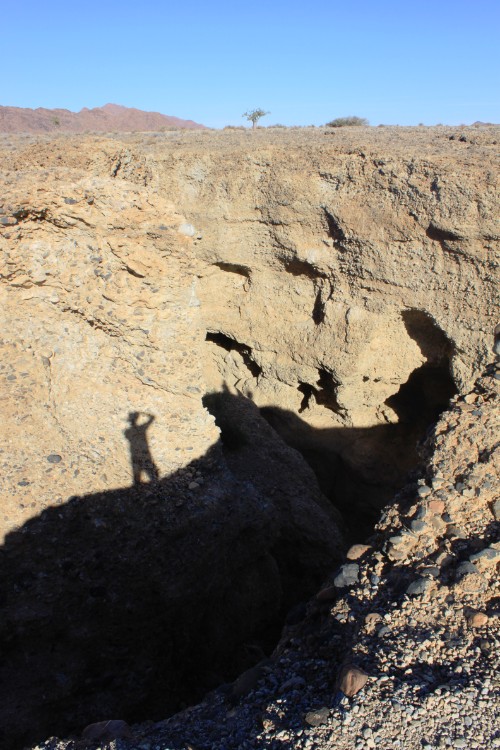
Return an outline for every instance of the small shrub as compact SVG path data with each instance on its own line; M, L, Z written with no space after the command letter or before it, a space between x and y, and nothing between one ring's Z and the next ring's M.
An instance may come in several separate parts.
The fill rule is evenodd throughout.
M247 129L243 126L229 125L225 126L224 126L223 130L243 130Z
M281 128L285 129L288 127L282 124L276 123L278 124L269 125L268 128Z
M366 118L362 118L355 116L351 116L347 117L343 117L337 118L325 124L328 127L333 127L356 126L366 126L370 124Z

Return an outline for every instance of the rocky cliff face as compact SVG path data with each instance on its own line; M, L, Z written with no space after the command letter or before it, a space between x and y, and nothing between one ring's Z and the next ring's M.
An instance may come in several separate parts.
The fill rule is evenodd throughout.
M10 747L91 721L102 710L143 718L170 712L252 663L278 636L277 623L288 609L310 593L343 548L338 515L319 490L312 472L274 433L251 402L225 391L207 402L220 427L201 401L208 389L203 373L205 333L197 287L198 263L191 227L151 182L148 164L124 148L117 151L97 142L87 149L67 141L6 155L7 172L0 211L2 340L2 566L0 575L3 611L0 637L10 656L2 665L2 682L9 685L11 698L2 705L3 744Z
M362 516L389 498L415 460L414 444L456 391L468 387L488 358L498 301L498 270L497 173L493 165L497 131L461 137L452 131L434 131L431 137L411 128L406 131L362 131L359 136L305 133L253 139L242 133L233 143L220 137L205 144L200 140L170 151L151 168L160 186L204 233L196 252L204 266L198 287L207 334L209 365L205 375L213 388L227 383L255 400L285 439L301 451L318 472L324 490L339 505L362 505ZM324 462L337 464L336 480L320 475ZM285 411L297 416L315 431L300 428Z
M277 637L278 617L310 594L343 553L345 537L359 542L418 461L416 446L456 392L465 392L489 359L498 301L498 240L495 153L497 129L480 130L368 129L351 134L308 131L176 134L110 139L66 137L1 141L0 164L5 175L0 210L3 423L2 427L3 639L11 654L2 669L13 698L4 705L5 742L13 747L55 731L68 732L100 717L158 718L259 659Z

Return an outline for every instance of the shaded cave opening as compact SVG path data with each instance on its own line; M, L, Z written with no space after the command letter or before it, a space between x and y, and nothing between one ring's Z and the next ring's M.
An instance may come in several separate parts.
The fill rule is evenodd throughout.
M314 386L309 383L300 383L297 390L304 395L298 410L299 414L307 410L312 401L337 414L344 414L345 410L341 406L338 401L337 392L338 384L335 380L332 373L323 368L318 368L318 379Z
M379 519L382 508L388 504L420 463L418 445L432 429L442 412L447 409L451 398L458 392L447 364L439 365L425 365L415 370L397 392L384 402L397 414L398 422L390 424L382 424L367 428L343 427L315 430L296 415L276 407L261 408L262 415L286 443L297 450L312 469L323 493L341 513L350 542L359 542L369 537ZM331 400L331 389L321 390L307 384L301 384L298 389L303 395L299 415L305 413L311 399L338 414L343 414L335 399Z
M235 339L219 331L209 331L206 335L206 341L214 343L228 352L236 351L241 355L244 362L253 377L256 378L262 373L262 369L255 361L252 357L252 348L244 343L239 342Z
M417 343L426 362L411 372L408 378L385 403L397 416L397 422L362 428L347 426L315 430L306 423L307 410L312 401L344 418L345 413L338 402L337 393L338 384L331 373L321 367L318 371L319 378L315 384L299 383L298 390L303 395L297 414L270 405L261 409L262 415L286 443L297 450L312 469L323 493L341 513L350 542L358 542L368 538L379 518L382 508L389 503L420 463L418 447L458 391L451 370L453 347L446 335L427 312L412 309L402 311L402 318L408 335ZM369 377L364 377L363 382L369 382Z
M388 398L385 402L397 415L400 423L414 425L418 431L423 432L432 427L442 413L448 406L450 401L457 393L457 389L449 368L446 364L431 365L425 364L412 372L407 381L401 385L397 393Z

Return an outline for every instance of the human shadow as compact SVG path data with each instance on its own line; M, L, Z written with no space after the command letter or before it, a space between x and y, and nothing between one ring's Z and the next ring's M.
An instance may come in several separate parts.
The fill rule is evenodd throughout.
M6 750L14 750L54 734L61 736L79 733L86 724L103 719L122 718L130 722L161 719L202 698L207 691L226 683L273 651L287 612L309 598L343 557L342 518L320 491L312 471L278 435L250 400L227 392L217 395L210 408L220 423L221 439L203 456L167 477L147 482L136 480L133 486L68 498L64 504L50 507L8 534L0 553L0 681L6 687L0 709L1 741ZM316 433L294 414L282 413L285 420L314 439ZM136 446L146 441L146 429L130 441ZM356 438L375 438L377 428L369 428ZM136 436L137 416L132 414L130 430ZM335 475L335 460L328 469ZM349 502L342 509L348 517ZM363 510L350 508L361 517Z
M341 557L343 546L335 515L319 491L310 470L295 469L298 455L282 443L249 400L230 396L241 428L248 438L240 450L252 457L251 472L228 464L226 448L220 440L205 454L167 477L144 483L142 479L146 423L138 431L136 414L131 415L130 442L142 457L133 486L68 498L62 505L56 503L8 534L0 551L0 678L4 697L0 705L1 746L13 750L57 733L62 736L81 731L88 722L119 716L130 722L162 718L201 698L207 690L233 678L273 648L286 610L313 592L333 563Z
M144 474L150 482L159 480L159 473L152 457L147 438L146 433L148 429L155 419L154 415L146 415L146 421L139 422L141 414L138 412L129 412L129 422L130 426L124 431L124 435L129 443L130 453L130 459L133 477L133 481L136 485L141 483Z

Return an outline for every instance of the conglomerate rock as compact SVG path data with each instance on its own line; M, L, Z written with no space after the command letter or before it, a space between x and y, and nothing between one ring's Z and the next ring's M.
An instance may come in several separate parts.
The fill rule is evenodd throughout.
M56 726L61 733L92 722L97 712L122 712L135 719L170 712L251 664L277 638L276 623L288 608L308 594L344 549L336 512L320 492L312 471L270 428L253 404L224 393L241 443L239 465L233 468L219 439L220 431L201 400L208 389L203 374L204 329L197 290L197 260L185 219L148 182L143 162L135 169L130 154L97 149L79 154L70 146L64 153L68 164L39 173L25 153L23 168L9 162L2 196L0 231L1 379L2 537L0 583L2 662L0 679L9 692L1 707L2 745L8 748L43 737ZM241 461L253 441L259 441L249 461ZM44 160L43 151L31 151L33 159Z

